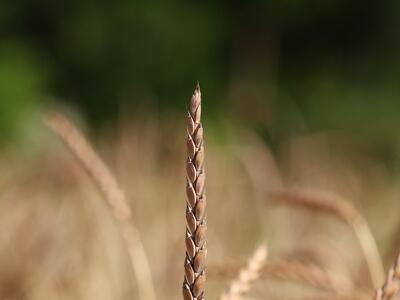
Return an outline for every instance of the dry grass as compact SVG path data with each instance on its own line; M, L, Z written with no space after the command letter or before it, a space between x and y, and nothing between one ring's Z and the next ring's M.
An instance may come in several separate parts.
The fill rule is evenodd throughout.
M95 299L101 300L120 299L155 299L161 295L163 299L176 299L182 284L182 254L185 254L184 300L204 300L206 244L205 240L206 226L204 180L204 155L200 90L197 86L191 100L187 121L187 160L185 169L182 165L184 128L173 121L175 117L146 119L136 116L134 123L122 122L119 129L96 142L107 166L75 126L61 115L52 115L45 121L77 159L49 143L45 152L32 163L13 152L0 154L0 190L0 299L15 300L30 299L78 300ZM293 157L298 152L294 146L290 148L290 158L281 156L281 161L287 161L296 166L297 175L290 174L260 139L238 137L234 147L221 146L220 141L208 135L207 146L207 193L213 201L209 202L207 246L210 251L207 286L208 298L284 300L309 299L363 300L372 298L371 277L375 287L383 282L382 268L375 240L365 219L346 199L363 199L356 204L362 205L383 249L396 229L399 187L385 179L387 175L371 176L383 171L367 159L358 165L332 163L331 156L319 155L313 136L297 162ZM399 257L390 269L385 284L377 291L376 300L394 299L399 287ZM269 200L315 211L313 215L284 210L265 208L265 189ZM266 263L266 247L261 245L245 266L238 258L247 256L252 245L268 238L270 262ZM327 213L351 225L365 255L359 255L359 249L353 245L354 235L347 235L348 227L324 217ZM310 160L317 167L331 162L339 172L314 169L309 173ZM284 189L283 186L297 186L294 179L308 180L305 185L316 189ZM186 221L182 217L184 176L186 175ZM103 206L91 181L95 184L109 204ZM182 229L186 222L186 244L182 240ZM331 228L335 233L333 241L328 240ZM123 186L122 190L112 173L116 174ZM262 199L262 205L255 205L254 198ZM387 199L383 206L374 199ZM230 287L220 296L223 286ZM241 150L245 155L236 159ZM343 174L351 174L349 181ZM366 258L368 272L364 271Z
M122 234L126 242L127 248L130 254L131 262L137 278L139 287L140 299L145 299L156 300L155 291L146 252L142 243L139 233L134 224L131 211L126 199L125 194L120 188L117 182L106 165L103 162L80 132L74 126L74 125L61 115L57 114L52 114L44 121L50 129L60 138L76 157L92 178L108 202L117 221L120 223Z

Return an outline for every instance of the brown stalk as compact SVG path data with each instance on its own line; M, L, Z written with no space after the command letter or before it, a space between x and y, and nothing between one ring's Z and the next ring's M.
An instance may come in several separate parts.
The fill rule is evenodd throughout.
M256 249L254 253L250 258L246 266L240 270L237 279L233 280L230 285L228 289L221 295L220 300L237 300L241 299L244 293L250 290L251 286L256 280L260 278L261 272L265 264L267 257L267 249L266 245L261 245Z
M377 300L387 300L391 299L397 295L399 293L400 289L400 254L399 252L395 261L389 270L384 284L383 286L377 289L376 294L374 299Z
M205 210L206 206L205 185L204 157L203 128L201 122L201 92L198 84L191 99L187 119L187 148L188 156L186 165L187 175L187 181L186 192L187 196L186 215L186 236L185 240L186 248L186 255L184 265L185 274L183 285L183 296L184 300L200 300L205 298L204 293L205 289L206 271L205 263L207 251L206 248L206 217Z
M335 216L344 221L352 228L354 233L358 240L366 261L373 286L379 286L384 277L384 272L381 257L376 242L366 221L358 211L345 200L338 196L333 194L330 194L319 191L314 191L298 189L292 189L290 190L281 190L271 191L267 193L268 198L275 201L277 203L287 204L301 207L305 207L314 210L327 213Z
M65 144L85 169L97 186L112 209L113 213L121 228L124 239L128 249L133 269L138 282L140 299L145 300L155 300L156 298L154 286L149 264L144 246L143 245L138 231L133 222L131 210L128 204L125 194L118 184L111 172L77 128L67 119L60 114L55 113L50 115L45 119L45 123Z

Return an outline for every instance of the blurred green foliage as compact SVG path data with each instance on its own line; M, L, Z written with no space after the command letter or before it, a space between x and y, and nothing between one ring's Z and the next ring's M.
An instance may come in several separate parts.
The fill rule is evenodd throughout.
M304 130L335 129L352 130L368 136L395 138L400 124L400 87L398 83L400 72L400 5L398 1L275 0L265 1L160 1L98 1L2 0L0 4L0 129L2 136L17 134L18 124L32 112L55 99L77 106L95 123L115 119L122 109L150 105L156 110L183 108L196 80L200 80L205 94L207 108L219 117L233 116L243 123L265 131L273 141Z
M23 123L30 119L30 116L34 114L41 104L41 100L45 97L47 79L46 68L39 65L40 60L34 55L33 51L29 51L23 44L18 44L8 43L0 46L0 132L3 137L11 138L19 134L23 134Z

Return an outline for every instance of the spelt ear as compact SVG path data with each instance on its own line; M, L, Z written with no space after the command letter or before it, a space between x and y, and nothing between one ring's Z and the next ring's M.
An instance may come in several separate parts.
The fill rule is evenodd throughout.
M204 156L203 131L201 120L201 93L199 83L197 86L191 99L187 119L187 160L186 164L187 176L187 185L186 189L187 195L186 220L187 221L186 232L186 242L185 273L183 285L183 300L204 299L206 271L205 263L207 250L206 249L206 217L205 210L206 206L205 185Z
M138 231L133 222L131 210L126 199L124 191L120 188L118 183L107 166L97 154L85 138L75 126L66 118L60 114L53 113L46 118L44 122L64 143L75 156L91 177L99 189L110 206L115 217L121 228L122 234L129 252L132 266L138 282L139 291L141 300L155 300L156 298L153 281L147 256Z

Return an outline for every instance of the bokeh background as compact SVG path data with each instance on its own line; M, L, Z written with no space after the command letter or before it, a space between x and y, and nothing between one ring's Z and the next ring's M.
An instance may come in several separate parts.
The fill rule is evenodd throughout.
M225 259L243 262L259 241L268 240L271 257L294 258L324 264L357 287L372 289L359 248L346 228L339 223L316 214L266 206L263 191L270 188L299 186L327 191L340 195L355 205L369 222L386 266L392 261L399 242L400 222L398 218L400 192L400 1L277 0L263 1L101 1L21 1L1 0L0 5L0 118L1 170L0 295L5 299L129 299L136 293L135 281L115 225L95 188L80 166L40 121L50 111L59 111L71 117L85 133L111 168L126 191L150 259L158 296L173 300L180 291L183 259L184 205L185 109L197 79L202 87L204 120L207 136L207 155L210 237L210 265L220 265ZM313 295L317 291L284 284L287 299ZM210 294L217 295L226 285L226 278L210 282ZM284 299L276 291L277 282L269 283L270 299Z
M148 106L157 112L168 110L182 110L196 79L204 86L208 110L228 118L233 115L246 125L256 127L273 140L306 130L340 129L386 141L395 139L399 120L397 113L399 109L399 27L398 14L400 9L397 1L295 1L218 1L178 2L118 1L111 3L95 3L91 1L63 1L59 3L43 1L1 1L1 34L0 57L1 115L0 119L2 136L12 134L28 113L56 101L77 107L94 126L106 121L115 121L122 110Z

